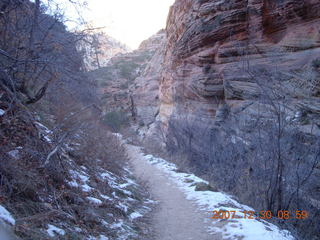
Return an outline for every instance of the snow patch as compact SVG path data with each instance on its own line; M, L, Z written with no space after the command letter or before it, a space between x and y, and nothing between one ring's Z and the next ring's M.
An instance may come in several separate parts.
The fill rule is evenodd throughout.
M112 134L120 140L122 140L122 135L119 133L114 133Z
M52 143L51 137L50 139L46 134L45 136L42 137L49 143Z
M88 179L89 181L89 176L84 172L83 171L79 172L74 170L70 170L69 172L73 179L73 180L68 182L68 185L72 187L81 187L83 192L89 192L93 190L95 190L87 184ZM83 184L79 184L77 181L81 182Z
M8 155L14 159L17 160L20 158L20 151L17 149L7 152Z
M46 141L49 143L52 143L52 138L51 140L50 135L51 135L54 133L45 126L39 122L36 121L35 124L36 125L38 129L41 134L41 135L44 139Z
M124 224L123 221L124 220L119 220L119 222L112 224L111 227L112 229L121 228L122 228L123 224Z
M108 200L112 201L112 197L111 199L109 196L102 194L100 194L100 197L106 200Z
M239 141L243 143L248 146L250 146L250 143L242 138L237 136L232 136L231 138L231 142L234 144L238 143L236 142Z
M144 216L138 212L134 212L130 214L129 217L133 220L137 218Z
M65 235L65 231L64 230L53 225L48 224L48 227L47 232L50 237L55 237L56 234L63 235L61 236Z
M10 225L15 225L15 220L7 209L0 205L0 221L2 220L6 222L7 223L12 224Z
M85 166L81 166L81 170L82 168L85 172L87 169Z
M99 240L109 240L109 238L103 235L100 235L99 238Z
M128 206L127 206L120 202L117 207L121 209L125 212L129 211L128 210Z
M0 116L3 116L5 113L6 112L2 109L0 109Z
M47 134L52 134L52 131L50 130L45 126L39 122L35 122L36 125L43 131Z
M74 180L72 181L68 181L68 185L72 187L79 187L79 184Z
M105 220L101 220L101 223L104 227L109 228L109 222L108 224Z
M86 182L90 179L89 178L86 174L85 176L84 173L80 173L76 171L72 170L69 171L73 178L75 179L79 179L84 182Z
M93 189L93 188L86 184L82 184L84 185L81 185L82 190L85 192L89 192L95 189Z
M89 202L95 205L101 205L103 202L100 200L96 198L92 197L88 197L86 198L90 201Z
M245 211L255 211L248 206L239 203L230 196L222 192L204 191L195 191L194 182L203 182L208 183L208 182L192 174L176 172L177 168L175 164L167 162L166 160L160 158L156 158L151 155L145 155L144 157L150 164L154 165L159 169L167 173L171 180L175 182L184 193L187 199L195 202L200 210L209 212L223 210L236 211L237 213ZM218 222L212 221L212 225L208 229L208 233L215 233L220 232L225 237L229 239L236 239L253 240L261 239L268 240L294 240L294 238L288 231L279 229L277 226L260 219L260 220L240 218L242 219L232 219L232 221L226 221L223 227L217 227L214 225Z
M116 180L116 176L115 178L112 173L107 171L104 172L100 174L100 175L103 180L110 180L115 181Z
M87 238L85 239L88 240L109 240L109 238L104 235L99 235L101 236L97 237L90 236Z

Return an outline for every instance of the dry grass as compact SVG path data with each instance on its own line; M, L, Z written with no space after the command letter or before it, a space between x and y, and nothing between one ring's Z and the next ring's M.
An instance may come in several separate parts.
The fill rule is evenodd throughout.
M128 175L122 168L127 161L127 157L123 148L116 137L109 133L105 126L97 122L89 122L67 140L65 144L50 160L49 164L43 165L44 160L54 145L44 141L41 137L37 129L32 123L32 119L26 118L24 113L18 112L0 118L1 129L0 134L0 196L1 204L7 208L14 216L16 220L15 234L23 239L49 239L46 232L47 224L55 224L69 230L62 239L81 239L89 235L104 234L110 237L117 237L116 230L107 228L101 225L101 219L111 222L119 218L127 218L126 213L115 206L115 202L105 200L101 206L94 206L86 201L87 193L78 188L68 186L67 181L71 180L70 170L80 170L83 166L90 177L89 183L94 189L89 196L100 196L100 193L109 196L115 191L106 180L102 181L97 174L102 168L118 176ZM141 204L140 200L146 198L142 189L133 189L136 198L140 199L136 204ZM14 158L7 153L21 146L18 158ZM84 231L79 234L72 229L76 226ZM121 192L117 193L121 197ZM135 226L139 232L139 227Z

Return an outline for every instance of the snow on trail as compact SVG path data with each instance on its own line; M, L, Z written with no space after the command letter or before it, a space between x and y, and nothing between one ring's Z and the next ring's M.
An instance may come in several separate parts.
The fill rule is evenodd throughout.
M277 226L260 219L247 219L243 218L243 211L255 211L251 208L241 204L236 201L230 196L222 192L202 191L195 191L195 183L203 182L208 183L192 174L178 173L175 165L160 158L156 158L150 155L144 155L139 147L126 144L127 150L137 177L148 183L152 195L159 203L159 208L155 214L152 225L156 230L157 240L216 240L220 239L237 240L294 240L294 238L287 230L280 230ZM236 211L237 216L242 217L235 219L211 219L213 210Z
M211 235L207 234L202 220L208 218L201 212L197 211L193 203L185 198L184 194L174 182L168 178L167 174L149 163L139 150L139 148L133 146L127 145L127 151L134 169L134 172L138 178L147 183L152 197L160 203L152 218L152 228L156 236L151 240L215 240L222 239Z
M15 225L15 220L12 216L11 214L7 209L0 205L0 224L2 220L3 221L6 223L8 223L12 225Z

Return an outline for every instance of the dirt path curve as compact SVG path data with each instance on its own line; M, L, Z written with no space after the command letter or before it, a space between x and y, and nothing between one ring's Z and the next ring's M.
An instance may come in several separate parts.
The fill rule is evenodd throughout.
M139 148L131 145L126 145L128 155L132 164L135 175L143 181L147 182L152 197L159 202L159 207L153 216L152 222L152 226L155 230L155 234L156 236L154 240L219 240L223 238L211 235L207 233L205 220L209 219L208 214L197 210L196 206L190 201L186 199L184 194L173 181L172 182L165 173L156 167L148 163L144 158Z

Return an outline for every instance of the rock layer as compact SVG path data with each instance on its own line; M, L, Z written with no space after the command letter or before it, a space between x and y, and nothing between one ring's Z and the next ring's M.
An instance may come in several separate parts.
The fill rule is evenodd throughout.
M159 78L160 74L158 65L160 65L159 49L161 48L165 35L164 31L162 30L143 42L137 50L127 53L119 54L111 59L105 67L89 72L89 77L94 79L99 86L100 93L104 103L104 114L112 112L120 112L135 119L139 116L140 121L145 125L150 124L150 122L154 120L154 117L157 111L158 99Z
M148 40L152 42L152 44L148 44L155 52L153 56L142 73L139 77L135 79L135 83L134 88L131 88L132 95L135 107L136 114L140 125L149 125L153 123L159 111L159 84L161 75L163 60L165 37L165 31L161 31ZM145 44L144 42L141 45L142 48Z
M262 210L286 208L290 206L292 210L302 207L312 212L318 211L320 203L319 169L317 164L320 129L320 31L320 2L316 0L230 0L176 0L169 13L166 30L167 38L162 55L152 61L150 69L158 76L151 79L145 76L139 79L153 85L149 88L140 88L137 92L143 101L137 102L139 112L148 112L147 91L157 92L155 79L160 79L159 88L159 117L160 123L157 128L151 125L152 133L160 129L157 136L165 136L167 148L170 152L187 156L191 165L198 173L206 176L227 191L234 193L244 202ZM320 235L319 231L316 227L317 216L313 214L308 221L297 223L301 232L315 236ZM152 109L150 116L156 112L155 100L150 98ZM153 71L160 65L159 57L163 61L158 78L159 71ZM142 117L143 121L151 122L152 118L146 120Z
M186 111L194 112L195 105L199 107L199 102L203 107L202 111L206 118L214 118L217 110L221 104L226 102L231 104L235 101L253 99L259 95L259 88L255 79L256 74L252 76L254 71L263 69L274 72L276 67L286 73L306 68L319 57L320 37L319 29L320 3L312 0L306 1L266 1L261 0L237 1L203 1L177 0L171 10L168 18L167 31L168 40L165 51L164 70L160 91L161 108L160 114L165 124L168 121L173 111L177 111L181 107ZM291 78L296 78L293 74Z

